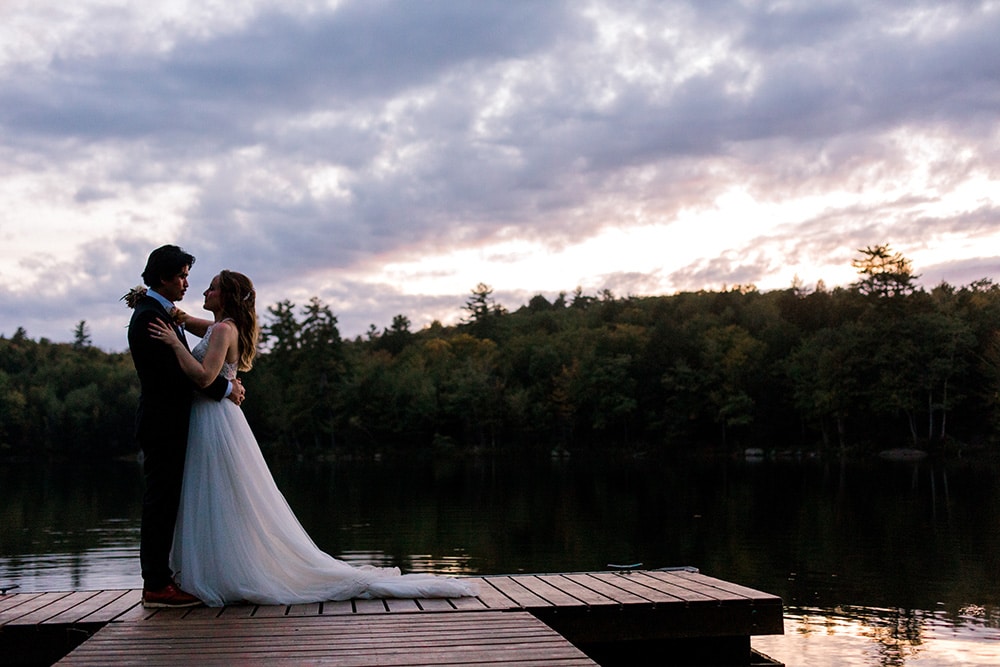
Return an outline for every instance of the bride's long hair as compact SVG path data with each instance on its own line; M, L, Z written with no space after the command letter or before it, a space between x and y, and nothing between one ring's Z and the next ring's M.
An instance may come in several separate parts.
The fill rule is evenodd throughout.
M256 295L252 281L246 276L235 271L223 270L219 273L219 287L222 299L222 314L232 319L237 327L239 340L239 355L238 370L246 371L251 369L257 352L259 330L255 305Z

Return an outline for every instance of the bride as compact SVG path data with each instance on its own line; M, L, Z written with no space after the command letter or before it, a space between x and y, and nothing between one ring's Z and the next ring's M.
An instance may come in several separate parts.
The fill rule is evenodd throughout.
M243 601L261 604L289 604L358 598L391 598L457 597L477 594L469 581L427 574L400 574L400 569L350 565L321 551L304 530L277 487L240 408L230 401L212 401L195 396L192 408L181 500L170 563L181 588L213 607ZM172 347L185 373L201 387L210 383L220 374L232 381L238 371L249 370L255 357L258 333L253 283L241 273L222 270L204 293L204 308L214 314L214 321L190 317L178 310L176 319L202 340L190 353L170 326L157 320L150 327L151 335Z

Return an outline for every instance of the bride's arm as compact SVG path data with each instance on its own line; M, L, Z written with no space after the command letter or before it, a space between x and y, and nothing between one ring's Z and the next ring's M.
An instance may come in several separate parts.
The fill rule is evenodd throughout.
M176 307L172 312L175 321L187 331L199 337L204 337L209 326L213 324L213 320L194 317Z
M159 320L154 320L149 327L152 337L167 344L173 349L182 369L188 377L200 387L207 387L219 376L229 348L237 344L237 335L236 328L228 322L220 322L215 325L204 360L199 362L184 346L173 329Z

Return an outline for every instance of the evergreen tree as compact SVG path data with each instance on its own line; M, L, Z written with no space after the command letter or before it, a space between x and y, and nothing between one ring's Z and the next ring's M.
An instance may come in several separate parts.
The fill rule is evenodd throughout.
M853 286L863 294L881 297L890 297L911 294L915 289L915 280L920 276L913 274L911 262L900 253L893 253L888 244L881 244L859 249L861 256L851 262L862 276Z
M91 338L90 333L85 321L81 320L76 326L74 330L74 338L73 347L76 349L82 349L91 346Z

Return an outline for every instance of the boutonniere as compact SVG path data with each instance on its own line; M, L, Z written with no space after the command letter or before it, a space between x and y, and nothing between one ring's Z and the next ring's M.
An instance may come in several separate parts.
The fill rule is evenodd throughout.
M176 307L173 307L170 311L170 315L173 321L179 326L183 327L189 317L187 313Z
M120 300L125 302L128 307L134 309L141 298L147 294L147 287L143 285L138 285L129 290L129 292L122 296ZM170 310L169 314L175 324L179 326L184 326L188 318L188 314L175 306Z
M134 309L141 298L145 296L147 292L147 288L142 285L138 285L129 290L129 292L122 296L120 300L125 302L128 307Z

